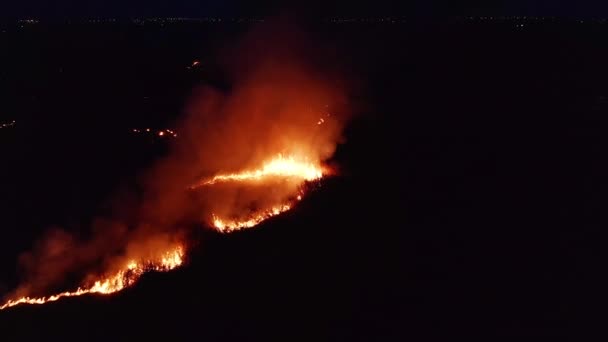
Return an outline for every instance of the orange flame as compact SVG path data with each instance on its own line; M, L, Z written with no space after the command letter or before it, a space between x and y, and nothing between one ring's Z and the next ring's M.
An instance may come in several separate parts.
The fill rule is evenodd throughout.
M71 248L81 239L62 236L36 247L25 259L28 282L18 288L6 304L0 303L0 310L22 304L42 304L69 297L91 294L109 295L133 285L147 271L169 271L182 265L186 246L177 246L167 239L187 228L178 226L182 221L202 218L219 232L227 233L256 226L262 222L292 209L306 194L307 182L318 181L332 172L321 163L332 156L342 136L342 129L348 118L347 92L343 92L341 79L328 68L318 69L300 58L309 54L300 48L304 35L290 33L291 27L279 30L271 25L255 32L236 50L235 57L247 54L247 58L228 58L226 75L232 82L230 91L220 91L209 84L196 91L196 98L185 110L187 117L179 125L179 138L170 154L146 175L141 203L133 203L135 216L144 220L134 228L129 222L121 222L123 207L118 214L116 229L95 229L93 238L84 240L83 247ZM70 275L96 262L112 265L99 277L85 279L76 290L38 298L21 296L38 296L50 287L56 287L65 275ZM177 137L178 133L170 129L134 128L133 133L166 138ZM193 185L189 183L196 172L217 172ZM123 258L115 259L114 251L133 245L137 247ZM210 186L208 193L195 194L184 191L190 184L191 189ZM75 256L85 255L72 263L62 263L64 255L70 258L73 248ZM204 64L195 59L188 68L200 68ZM124 246L113 244L115 234ZM338 111L330 119L329 109ZM142 256L140 249L154 254ZM241 164L255 160L262 164ZM155 239L157 233L162 233L157 244ZM280 151L294 155L275 155ZM94 247L89 256L88 246ZM132 198L138 199L138 190ZM99 228L106 228L103 221ZM323 114L318 113L323 105Z
M291 209L292 205L285 204L284 205L276 206L267 211L262 212L257 214L253 217L245 220L224 220L214 215L213 216L213 224L215 228L219 231L223 233L227 233L246 228L251 228L257 225L263 221L267 219L278 215Z
M96 281L91 285L80 287L74 291L60 293L52 296L35 298L29 297L24 297L8 301L0 307L0 311L21 304L44 304L49 302L53 302L65 297L73 297L88 294L101 294L105 295L115 293L131 286L145 273L151 271L164 272L172 270L182 265L185 251L183 246L179 246L174 249L165 253L159 255L159 257L151 260L130 260L122 269L111 275Z
M277 177L292 178L297 180L302 183L319 180L327 173L327 169L302 159L293 156L285 157L281 154L265 162L261 168L253 170L246 170L239 173L223 174L217 175L208 180L202 181L190 188L195 189L199 187L212 185L221 182L260 182ZM244 219L225 219L212 214L212 224L219 232L228 233L247 228L251 228L270 218L278 215L291 209L293 205L292 201L273 206L267 209L258 211L258 212ZM301 201L304 194L302 189L297 196L297 201Z
M133 285L144 273L152 271L163 272L172 270L182 265L185 252L184 246L179 246L174 249L158 255L160 257L150 260L130 260L120 270L93 283L79 288L74 291L65 292L45 297L24 297L8 301L0 307L1 310L23 304L43 304L56 301L65 297L72 297L90 294L100 294L105 295L118 292ZM303 161L292 156L284 157L280 155L268 161L259 169L237 173L217 175L190 188L212 185L221 182L240 182L263 181L270 178L277 177L295 178L302 183L321 179L327 171L322 167L309 162ZM220 233L228 233L247 228L251 228L270 218L292 209L294 203L284 203L256 213L246 219L224 219L212 214L212 224ZM305 192L301 189L296 198L300 201Z
M289 177L298 178L304 181L313 181L323 178L324 171L322 168L312 163L298 159L292 156L288 157L283 157L280 153L278 156L268 161L259 169L237 173L217 175L210 179L197 184L191 188L195 188L206 185L212 185L219 182L238 181L260 181L270 177Z

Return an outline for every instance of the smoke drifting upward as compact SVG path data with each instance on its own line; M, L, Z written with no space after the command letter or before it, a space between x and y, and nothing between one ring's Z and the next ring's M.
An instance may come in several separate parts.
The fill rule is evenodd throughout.
M229 90L220 90L205 85L196 90L178 126L179 136L169 154L143 175L144 194L126 220L123 207L114 217L95 219L89 239L77 238L59 229L53 229L35 245L33 250L22 255L20 261L26 275L23 284L6 299L14 300L24 297L48 295L73 282L85 293L111 293L128 286L145 270L169 270L181 264L181 254L188 244L184 237L189 227L204 225L227 231L253 226L267 218L289 209L305 194L305 183L332 172L324 163L333 156L348 117L343 80L331 71L318 48L314 49L300 32L284 25L269 24L250 32L241 43L224 53L224 69L231 85ZM114 277L122 279L109 290L96 282ZM240 175L231 178L221 175Z
M185 117L180 126L180 140L173 153L152 172L147 184L157 202L153 204L154 210L145 211L167 215L181 214L187 206L199 220L209 223L212 215L232 219L248 219L258 211L277 207L298 196L302 181L301 177L264 177L255 181L229 181L216 183L211 186L201 186L207 180L219 174L232 174L263 169L265 165L281 159L294 160L294 167L308 165L327 172L322 163L331 157L342 138L342 130L349 117L343 79L335 73L321 52L298 30L285 23L273 23L250 32L240 44L226 52L222 58L231 86L230 91L223 91L207 86L197 89L185 112ZM194 190L185 198L182 189L194 186ZM171 192L170 201L162 200ZM176 201L184 204L177 206L173 205Z

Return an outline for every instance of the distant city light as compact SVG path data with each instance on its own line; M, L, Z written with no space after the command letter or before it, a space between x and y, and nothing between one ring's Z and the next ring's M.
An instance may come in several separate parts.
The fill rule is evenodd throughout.
M148 134L156 136L165 138L166 137L177 137L177 133L174 131L170 129L161 129L157 130L149 128L142 129L138 128L134 128L130 130L134 133L141 134Z
M13 120L9 122L0 122L0 129L5 128L10 128L15 126L17 121Z

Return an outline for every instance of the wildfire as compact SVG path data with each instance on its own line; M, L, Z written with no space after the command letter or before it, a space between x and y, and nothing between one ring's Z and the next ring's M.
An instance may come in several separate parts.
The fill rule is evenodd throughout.
M291 209L293 206L285 204L283 205L274 207L269 210L259 213L253 217L248 219L242 220L224 220L214 215L213 218L213 224L215 228L219 231L223 233L227 233L246 228L251 228L257 225L263 221L267 219L278 215Z
M23 304L43 304L56 301L65 297L72 297L90 294L98 294L105 295L115 293L131 286L145 273L152 271L163 272L172 270L182 265L185 251L183 246L179 246L153 259L130 260L118 271L79 288L75 290L44 297L24 297L11 300L0 306L0 310ZM203 186L209 186L222 182L260 182L278 177L291 178L295 179L302 183L321 179L327 171L322 167L292 156L286 157L279 155L263 164L261 168L253 170L246 170L239 173L219 174L210 179L201 182L191 187L193 189ZM228 233L247 228L251 228L270 218L285 212L293 208L295 202L302 200L305 193L302 187L295 195L295 199L269 208L260 210L244 218L221 218L212 214L212 224L220 233Z
M127 133L155 143L170 142L169 154L158 160L125 197L122 187L116 202L104 207L103 216L91 219L91 234L72 234L56 226L18 260L24 267L23 282L18 285L6 303L0 302L0 310L23 304L42 304L80 295L109 295L133 286L145 273L170 271L183 265L187 244L176 245L174 241L185 237L203 221L218 233L229 233L254 227L267 220L290 211L323 179L336 171L322 163L330 158L343 138L343 129L350 118L350 103L345 83L328 66L318 70L300 57L309 55L294 44L303 38L299 33L287 42L280 41L291 34L263 38L264 34L275 30L262 29L246 36L261 47L252 52L247 41L234 50L237 56L248 55L228 64L246 72L235 73L231 79L229 90L216 89L211 84L197 88L184 111L184 119L175 122L179 132L159 127L129 127ZM67 288L69 291L49 295L59 286L68 282L91 266L104 266ZM194 71L205 67L204 61L195 59L182 66ZM205 172L205 178L192 179L199 172ZM115 253L119 249L125 252L119 259ZM116 213L106 207L119 207Z
M149 260L129 260L122 269L111 275L96 281L91 285L80 287L74 291L60 293L52 296L35 298L30 297L26 297L10 300L0 307L1 310L22 304L44 304L49 302L53 302L65 297L70 297L79 296L87 294L101 294L105 295L115 293L131 286L145 273L150 271L163 272L170 271L182 265L185 251L183 246L179 246L174 249L158 256L159 257Z
M278 156L266 162L260 169L243 171L244 172L217 175L210 179L194 185L192 188L208 185L212 185L219 182L240 181L261 181L271 177L284 177L297 178L306 181L313 181L323 178L324 171L322 168L312 163L298 159L292 156L288 157L283 157L280 153Z
M43 304L56 301L65 297L72 297L90 294L98 294L105 295L115 293L131 286L145 273L152 271L163 272L172 270L182 265L185 251L183 246L179 246L174 249L166 252L153 259L137 260L130 260L118 271L86 285L75 290L44 297L24 297L11 300L0 306L0 310L23 304ZM318 180L324 176L324 169L312 163L300 160L292 156L288 157L278 156L263 164L261 168L254 170L248 170L238 173L216 175L210 179L199 183L191 188L211 185L221 182L243 182L262 181L276 177L294 178L302 182ZM259 211L243 219L228 219L212 215L212 224L219 232L228 233L242 229L254 227L263 221L292 209L294 202L279 204L267 209ZM297 201L301 200L304 194L304 190L300 190L296 197Z
M280 154L264 163L261 168L252 170L245 170L239 173L221 174L200 182L192 186L191 189L195 189L203 186L210 186L222 182L234 182L247 184L251 182L262 182L280 177L295 179L302 183L319 180L327 173L327 169L316 164L309 162L304 159L291 156L285 157ZM247 228L251 228L270 218L278 215L292 209L295 201L290 200L285 203L278 204L266 209L261 210L244 218L237 219L233 218L221 218L213 214L211 221L213 225L219 232L228 233ZM300 189L295 200L299 201L303 199L304 190Z

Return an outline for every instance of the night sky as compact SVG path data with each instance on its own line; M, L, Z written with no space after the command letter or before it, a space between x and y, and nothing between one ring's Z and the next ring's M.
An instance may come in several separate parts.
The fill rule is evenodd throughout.
M5 18L18 17L56 18L69 17L86 17L173 16L196 17L219 15L268 15L279 11L290 10L323 16L332 15L403 15L408 16L447 15L534 15L576 17L608 17L608 2L596 0L568 1L532 0L491 0L487 1L477 0L450 1L446 0L430 0L390 1L386 0L370 1L351 1L341 0L328 2L319 0L307 1L300 0L287 2L274 0L253 1L237 0L216 0L212 1L190 0L60 0L53 1L43 0L26 0L16 1L11 0L0 3L0 16Z

